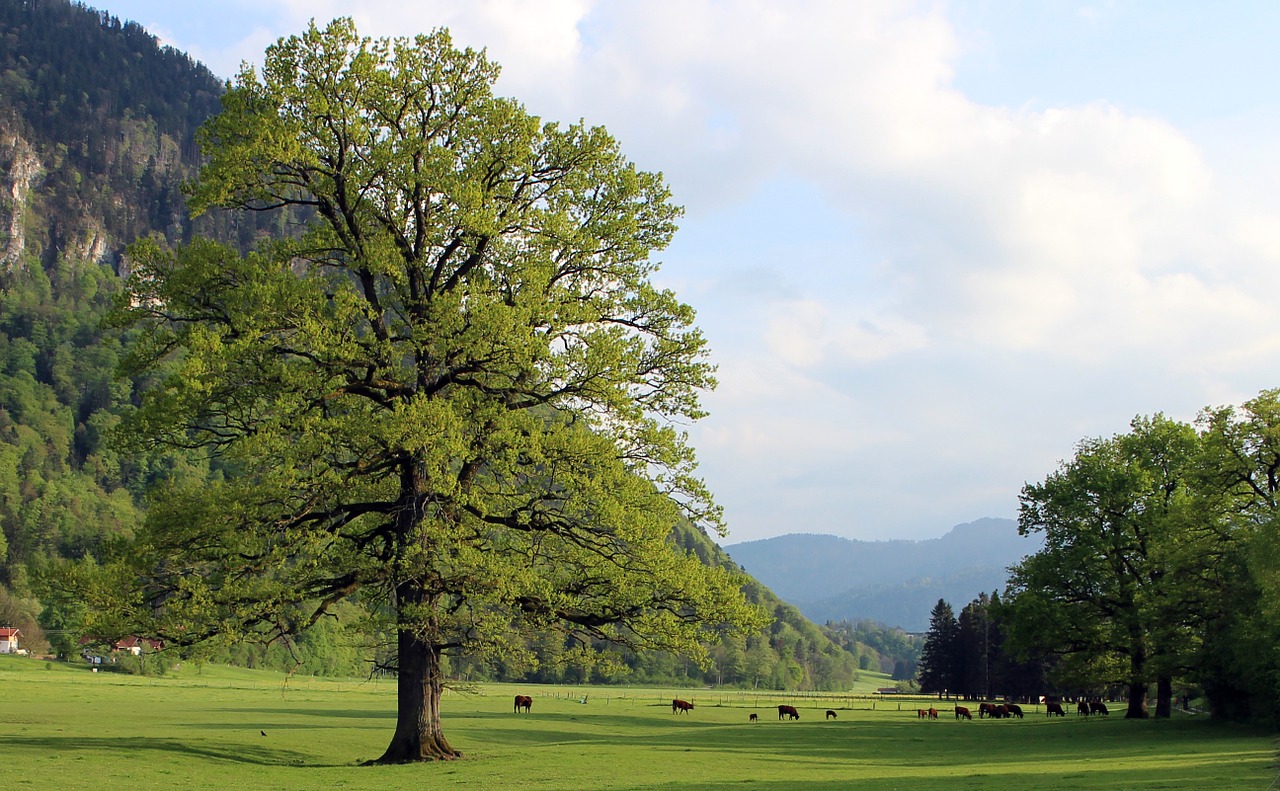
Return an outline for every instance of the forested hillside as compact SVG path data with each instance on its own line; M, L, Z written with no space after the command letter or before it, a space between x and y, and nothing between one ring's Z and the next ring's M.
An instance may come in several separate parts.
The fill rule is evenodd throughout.
M219 107L220 83L207 69L158 42L139 26L79 5L56 1L0 0L0 219L0 622L20 626L33 647L47 644L62 656L75 656L82 605L61 586L69 562L95 557L106 541L131 534L147 508L147 494L159 480L214 481L225 472L198 451L124 455L112 440L112 428L135 409L150 380L116 378L131 338L106 322L129 268L127 245L152 234L173 245L201 234L248 250L257 240L285 234L297 225L286 213L208 213L192 222L181 187L198 166L195 129ZM717 683L778 688L844 688L861 668L892 664L893 658L853 639L836 642L754 581L747 596L771 610L776 620L763 636L725 642L713 651L717 665L707 671L658 654L623 656L626 672L607 673L565 660L569 647L552 643L535 646L543 661L537 669L466 660L453 663L456 677ZM363 673L378 656L380 634L360 632L363 612L351 606L292 645L261 647L231 644L203 657L329 673ZM673 535L678 544L712 564L731 563L699 529L684 526Z
M31 572L50 568L60 559L90 555L105 539L130 531L137 522L143 493L154 476L173 474L188 463L177 459L121 457L105 442L107 434L144 383L116 380L116 365L123 351L122 338L101 324L120 288L123 247L143 234L158 233L176 240L191 232L179 186L195 168L194 129L216 107L219 84L210 73L175 51L162 48L139 27L71 4L1 0L0 5L0 159L3 163L0 213L0 503L5 550L0 568L0 619L18 623L37 636L38 602ZM54 607L41 619L46 627L62 630L74 615ZM192 474L207 475L206 467L192 461Z

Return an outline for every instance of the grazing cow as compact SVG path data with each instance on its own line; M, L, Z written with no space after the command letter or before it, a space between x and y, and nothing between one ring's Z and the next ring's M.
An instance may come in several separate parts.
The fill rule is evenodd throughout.
M917 709L917 715L918 719L925 719L928 715L928 711L925 709Z
M973 720L969 709L961 706L955 706L955 717L957 720L962 717L969 720Z
M1090 712L1090 708L1087 702L1082 701L1077 704L1077 716L1083 715L1084 716L1089 716Z
M1046 716L1051 716L1055 715L1065 717L1065 713L1062 707L1059 703L1046 703Z
M520 695L515 695L514 700L514 713L519 713L522 709L527 713L531 712L532 699L530 696Z
M1109 715L1109 712L1106 706L1100 702L1091 702L1089 705L1091 714Z
M929 718L933 720L939 719L939 711L935 708L930 708L928 711Z
M752 712L749 716L749 721L752 722L757 722L758 720L758 714Z
M833 719L837 718L836 712L832 710L827 710L825 713L826 719Z
M694 708L694 704L680 699L673 699L672 704L672 709L673 713L686 713L690 711Z
M990 703L982 703L979 707L979 718L981 719L988 716L993 717L997 716L995 712L996 706Z
M1024 716L1022 710L1017 704L1007 704L1005 708L1006 708L1008 715L1015 716L1021 720Z
M796 720L800 719L800 715L795 707L790 705L783 704L778 706L779 718L780 720L784 719Z

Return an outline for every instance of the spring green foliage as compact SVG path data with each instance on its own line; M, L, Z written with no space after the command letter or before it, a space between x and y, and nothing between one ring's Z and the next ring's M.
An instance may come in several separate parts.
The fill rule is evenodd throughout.
M1128 717L1147 717L1148 685L1156 686L1156 715L1168 718L1176 691L1202 689L1216 715L1273 722L1280 691L1274 681L1277 666L1274 556L1276 472L1280 467L1280 411L1277 391L1267 391L1242 406L1204 410L1196 427L1159 416L1135 419L1128 434L1080 442L1075 456L1040 483L1023 488L1020 529L1045 533L1045 548L1013 568L1010 603L1013 637L1019 645L1056 653L1062 660L1057 672L1058 681L1077 687L1120 685L1128 690Z
M115 373L129 337L101 322L121 288L121 246L138 236L154 233L175 244L197 233L243 249L262 236L287 237L304 213L210 211L192 220L178 185L196 174L199 157L194 131L216 109L223 86L206 70L136 26L68 2L0 2L0 22L7 44L0 53L0 130L27 142L42 172L23 205L5 203L5 208L22 210L27 242L20 265L0 275L0 621L22 628L32 649L75 657L89 610L68 584L93 570L69 565L99 558L114 538L131 535L148 507L144 495L162 482L184 480L193 487L224 478L230 470L201 450L120 448L106 439L159 374L121 380ZM747 581L747 599L784 618L788 628L748 638L726 634L708 644L713 664L706 666L659 651L622 651L622 673L575 656L577 641L563 634L541 634L523 641L522 653L538 662L460 655L447 658L451 678L625 681L844 688L851 682L847 658L836 654L815 628L756 582ZM209 645L206 658L302 673L366 673L390 653L363 609L342 609L292 641ZM712 563L718 551L702 531L691 526L676 536L679 546ZM106 241L105 260L83 260L85 240L96 235Z
M47 629L49 650L60 656L75 656L86 610L77 593L45 582L68 583L74 575L65 563L98 556L112 537L131 534L145 511L142 493L158 482L183 477L200 483L223 474L192 453L150 452L126 454L106 439L147 380L118 380L115 368L125 349L120 334L100 325L122 283L112 270L91 263L67 261L47 275L41 266L8 274L0 298L0 544L9 550L0 557L0 622L21 627L27 644L45 651L41 625ZM705 667L658 652L628 651L623 654L624 672L607 675L595 664L566 662L564 635L543 635L527 645L536 665L456 657L450 661L450 673L458 679L674 683L844 690L853 680L846 656L835 654L814 626L752 579L743 587L750 601L779 614L790 628L751 638L727 635L710 646L713 664ZM347 610L339 622L325 618L291 645L248 642L211 648L210 659L306 674L338 675L367 673L381 654L375 642L357 632L364 618ZM699 530L685 525L676 534L679 546L721 566L732 562ZM333 644L336 660L322 658L322 644ZM805 662L816 650L831 661ZM318 640L327 631L333 639Z
M103 573L111 591L130 573L141 578L132 607L114 599L102 608L104 631L129 627L187 644L254 634L293 635L323 619L337 603L357 596L395 636L401 713L385 762L453 757L438 724L445 656L519 657L530 638L548 632L709 660L704 642L716 630L750 632L766 621L740 594L741 575L675 549L669 536L681 518L718 527L719 512L694 470L693 453L673 424L701 417L697 394L714 383L691 309L649 282L679 213L660 177L634 168L604 129L543 123L514 102L491 94L498 69L476 51L455 49L444 31L407 40L363 40L346 19L271 46L261 75L245 69L200 137L209 159L191 193L196 209L302 207L317 218L299 241L273 243L247 256L205 240L175 250L139 243L122 322L141 331L130 360L134 370L165 373L120 432L139 447L204 448L234 472L219 481L158 491L127 561Z
M828 622L824 625L824 632L835 642L857 656L860 669L882 672L891 675L894 681L903 681L915 678L922 644L921 638L907 633L898 627L889 627L874 621L860 620L852 622L848 621Z

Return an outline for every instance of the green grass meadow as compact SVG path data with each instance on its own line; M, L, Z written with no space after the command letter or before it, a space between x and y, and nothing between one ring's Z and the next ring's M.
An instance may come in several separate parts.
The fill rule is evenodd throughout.
M947 703L940 721L919 721L914 701L872 703L864 696L793 697L772 693L487 685L477 694L449 693L444 702L446 736L468 756L460 761L404 766L360 766L381 754L394 728L394 683L305 679L225 667L185 668L161 678L142 678L25 658L0 657L0 752L11 788L260 789L626 789L942 789L994 787L1036 789L1278 789L1274 736L1181 713L1171 721L1125 721L1121 717L1046 719L1042 710L1021 721L955 721ZM518 691L535 697L531 715L512 714L512 695ZM775 705L786 701L800 708L800 722L778 722ZM672 715L669 699L676 695L696 702L691 715ZM826 708L837 710L837 720L823 719Z

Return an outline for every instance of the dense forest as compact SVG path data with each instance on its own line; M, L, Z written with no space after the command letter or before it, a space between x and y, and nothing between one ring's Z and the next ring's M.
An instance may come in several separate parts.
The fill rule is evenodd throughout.
M299 225L289 213L239 214L211 212L191 221L182 187L199 166L195 130L217 109L223 87L213 75L182 53L162 46L140 26L78 4L46 0L0 0L0 163L5 181L0 209L0 521L0 622L21 627L30 645L72 660L81 652L83 606L65 585L77 564L92 563L108 542L131 534L148 508L148 493L164 481L214 481L227 472L200 451L123 453L111 432L138 404L149 378L120 378L118 371L132 338L105 320L121 297L129 243L150 235L178 244L198 234L248 249L259 239L286 235ZM585 661L581 646L550 640L530 647L539 661L516 666L486 659L454 658L450 672L458 679L720 684L766 688L844 689L862 669L879 670L915 660L911 644L893 641L869 626L820 629L756 582L749 583L746 596L775 616L766 633L713 647L714 667L705 669L660 653L623 654L611 665ZM380 664L385 641L356 603L292 640L260 645L226 641L193 658L322 674L361 674ZM672 540L710 565L732 563L698 528L678 526ZM163 655L135 665L136 670L163 669Z

